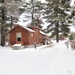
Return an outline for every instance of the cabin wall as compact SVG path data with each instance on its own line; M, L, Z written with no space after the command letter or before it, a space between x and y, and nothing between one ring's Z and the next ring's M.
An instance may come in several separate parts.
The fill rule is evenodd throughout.
M29 32L23 28L19 26L15 27L10 33L10 45L15 45L13 44L21 43L22 45L26 45L27 44L28 46L29 42L29 37L28 39ZM20 32L21 32L22 36L22 38L21 42L17 42L16 36L16 32L17 33Z
M31 29L35 31L33 38L34 40L34 44L36 41L37 44L41 44L43 39L43 35L41 34L40 33L40 29L36 27L30 27ZM31 38L31 37L30 36L30 38Z

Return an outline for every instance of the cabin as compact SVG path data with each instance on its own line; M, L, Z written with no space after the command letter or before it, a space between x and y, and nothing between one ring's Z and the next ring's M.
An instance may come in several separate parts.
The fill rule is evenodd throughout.
M40 29L39 28L34 26L32 27L26 27L19 25L15 26L9 33L10 33L10 41L9 39L10 45L20 44L24 46L34 45L35 41L37 45L38 44L43 44L43 43L45 39L44 40L45 36L46 35L42 34L44 32L40 31Z

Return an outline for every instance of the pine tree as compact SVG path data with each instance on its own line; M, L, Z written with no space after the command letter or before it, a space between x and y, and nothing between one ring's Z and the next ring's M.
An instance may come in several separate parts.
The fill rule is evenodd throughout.
M6 11L7 21L9 21L8 25L12 28L11 29L13 28L13 23L18 21L18 18L20 14L19 15L19 11L18 7L21 6L22 2L22 0L5 0L5 3L4 4L6 8L7 12Z
M40 18L40 17L42 13L43 6L41 2L42 1L34 0L29 0L29 2L24 1L24 3L23 7L22 7L19 9L23 11L21 12L31 13L32 22L31 24L32 26L35 25L39 25L37 26L41 27L40 24L41 22L42 24L41 20L42 21Z
M75 25L75 5L71 7L71 14L67 17L70 17L70 19L73 24L74 27Z
M15 19L16 17L14 17L12 18L12 15L14 15L14 13L13 14L14 10L12 9L10 10L8 9L9 8L9 3L8 2L11 2L10 4L12 5L12 2L13 0L0 0L1 6L0 6L0 23L1 23L0 28L1 29L1 46L5 46L5 36L7 35L9 30L7 29L11 27L12 28L13 22L12 21L13 21L13 19ZM12 15L9 15L9 13L12 13ZM10 23L7 23L7 20L9 22L10 21ZM10 11L13 10L13 12ZM18 12L15 10L15 12ZM10 21L10 19L12 20ZM8 13L8 12L10 12ZM17 1L18 1L18 0ZM12 6L13 7L13 6ZM8 15L9 15L9 16Z
M59 40L59 34L60 30L62 33L64 31L66 34L66 30L67 28L67 32L69 32L68 25L66 18L68 14L66 13L71 10L69 9L70 7L69 0L46 0L47 2L45 8L46 11L45 12L46 16L44 17L48 20L46 21L51 23L50 24L47 29L47 32L53 31L53 35L55 32L56 38L57 43ZM66 25L66 29L64 26ZM62 29L62 27L63 27L63 28Z

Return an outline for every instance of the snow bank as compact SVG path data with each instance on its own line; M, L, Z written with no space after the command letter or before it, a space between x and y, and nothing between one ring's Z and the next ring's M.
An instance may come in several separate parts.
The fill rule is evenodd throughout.
M21 46L21 44L14 44L16 45L12 45L15 46Z

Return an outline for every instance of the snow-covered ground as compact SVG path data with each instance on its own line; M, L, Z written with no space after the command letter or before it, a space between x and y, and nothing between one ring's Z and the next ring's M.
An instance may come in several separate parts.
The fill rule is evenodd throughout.
M67 49L65 43L64 45L64 41L61 41L57 44L58 43L54 42L53 41L54 45L55 46L51 47L48 46L47 48L47 45L38 47L36 49L34 48L28 48L21 50L13 50L9 47L0 47L0 74L75 74L75 50L71 50L70 46L69 49Z

